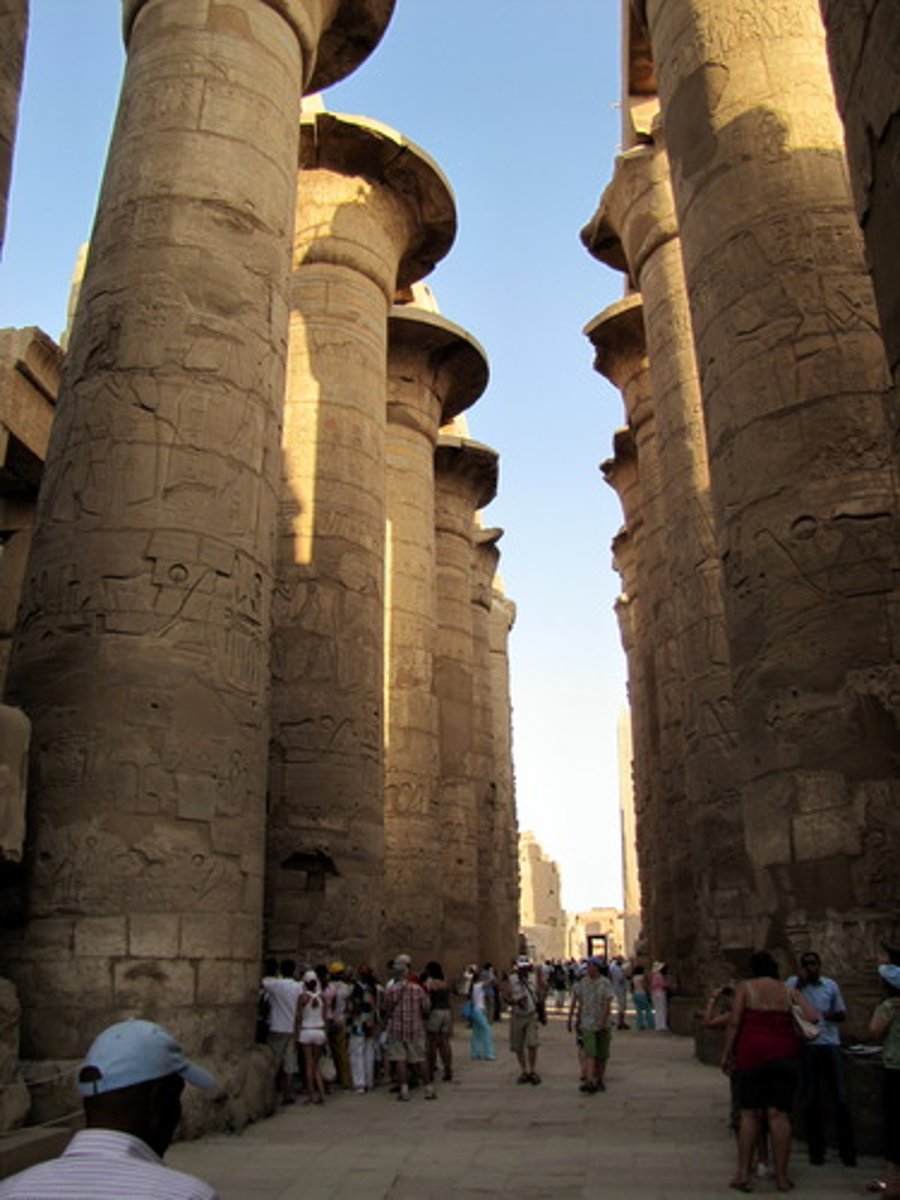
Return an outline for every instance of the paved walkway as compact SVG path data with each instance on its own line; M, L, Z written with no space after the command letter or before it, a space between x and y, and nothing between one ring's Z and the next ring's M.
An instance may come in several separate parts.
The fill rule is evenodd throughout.
M723 1075L693 1059L690 1039L631 1031L615 1035L605 1094L579 1094L574 1047L562 1021L551 1016L539 1057L540 1087L516 1084L518 1070L506 1044L507 1026L495 1026L497 1061L470 1062L466 1029L459 1025L455 1037L456 1079L438 1086L439 1099L427 1103L420 1089L403 1105L383 1087L368 1095L337 1093L322 1108L294 1105L234 1136L217 1135L173 1147L166 1159L174 1166L200 1176L217 1187L223 1200L459 1200L505 1196L549 1200L703 1198L736 1196L726 1187L734 1168L734 1146L726 1126L727 1088ZM811 1168L799 1143L791 1161L797 1196L810 1200L863 1195L863 1183L876 1172L877 1160L865 1160L854 1170L837 1162ZM758 1183L756 1194L777 1196L772 1183Z

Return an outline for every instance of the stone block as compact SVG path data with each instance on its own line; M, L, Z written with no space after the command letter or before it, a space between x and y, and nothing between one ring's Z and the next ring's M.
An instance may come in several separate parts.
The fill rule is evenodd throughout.
M181 955L186 958L220 957L230 951L232 942L231 927L232 920L229 914L187 914L181 918Z
M149 1020L157 1019L155 1014L167 1013L171 1008L193 1005L196 993L195 970L191 963L180 960L152 959L127 959L114 964L115 1005L139 1008Z
M77 922L74 932L75 953L80 957L121 956L127 954L127 926L125 915L118 917L86 917Z
M198 963L197 984L197 1003L219 1005L244 1003L252 999L254 992L248 986L244 963L227 960L206 960Z
M128 919L129 936L128 953L131 957L164 958L173 958L179 953L180 917L169 914L151 914L139 913L130 915Z
M52 958L61 959L68 957L73 948L75 920L71 918L40 917L32 921L28 929L29 956L34 959Z
M235 959L249 961L257 967L260 961L262 947L261 942L262 936L260 922L252 917L238 915L233 917L231 921L232 929L232 951Z
M23 1061L22 1066L23 1077L31 1098L30 1123L38 1124L72 1114L79 1117L83 1108L75 1084L82 1059Z

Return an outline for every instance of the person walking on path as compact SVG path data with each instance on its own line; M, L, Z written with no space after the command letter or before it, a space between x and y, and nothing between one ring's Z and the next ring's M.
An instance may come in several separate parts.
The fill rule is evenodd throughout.
M611 983L601 972L602 960L593 956L588 963L586 975L574 984L566 1028L571 1033L574 1025L580 1035L581 1041L583 1077L580 1090L589 1093L606 1090L604 1079L606 1064L609 1058L611 1035L609 1020L614 993Z
M652 972L650 978L650 990L654 1013L654 1027L657 1032L668 1032L668 997L671 990L671 983L668 978L668 968L666 962L658 961L653 964Z
M635 1007L636 1029L641 1031L654 1029L654 1015L648 988L648 978L642 964L635 964L632 970L631 983L632 995Z
M628 983L623 956L617 955L609 962L609 979L615 999L617 1014L616 1028L620 1030L629 1028L626 1021Z
M798 1058L799 1045L792 1018L791 1005L796 1002L808 1020L816 1023L820 1016L800 992L789 988L779 980L777 963L767 951L758 951L751 956L750 965L753 978L737 985L726 1033L721 1066L727 1074L735 1072L740 1115L737 1148L737 1172L728 1185L741 1192L752 1192L750 1177L752 1155L759 1135L761 1114L765 1111L768 1121L777 1190L785 1193L794 1187L788 1175L791 1140L790 1114L793 1108L799 1075Z
M472 1022L470 1040L470 1052L472 1060L495 1060L495 1052L493 1034L490 1025L488 1010L489 998L492 992L486 970L482 970L478 979L473 983L471 996L472 1010Z
M887 995L875 1009L870 1022L870 1034L883 1042L883 1107L884 1151L887 1167L884 1180L874 1179L868 1186L869 1191L880 1193L887 1200L898 1200L900 1196L900 950L884 949L878 971Z
M399 955L393 961L394 978L385 995L385 1014L388 1037L388 1056L395 1069L399 1101L409 1101L409 1066L422 1064L426 1076L425 1099L432 1100L436 1098L427 1062L425 1020L430 1010L430 1002L424 989L409 978L410 959L408 955Z
M519 956L507 981L507 1000L511 1009L510 1032L510 1049L517 1056L520 1067L519 1084L538 1084L542 1081L536 1071L537 1054L539 1045L538 1024L538 1001L544 999L537 989L541 986L540 981L532 979L532 964L527 956Z
M834 980L821 974L821 957L813 950L800 955L798 974L787 979L788 987L797 988L820 1016L818 1037L801 1046L801 1085L804 1120L809 1162L814 1165L821 1165L825 1162L826 1144L826 1110L830 1102L834 1108L837 1145L841 1160L845 1166L856 1166L856 1150L853 1123L848 1099L844 1063L838 1026L846 1019L846 1009L840 988Z

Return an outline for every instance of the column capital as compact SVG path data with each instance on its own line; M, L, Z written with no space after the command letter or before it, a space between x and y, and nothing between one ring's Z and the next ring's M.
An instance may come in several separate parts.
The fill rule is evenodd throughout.
M396 0L255 0L259 5L270 8L283 18L295 33L303 53L303 93L319 91L346 77L369 56L381 39L393 13ZM123 39L128 45L135 21L141 11L149 8L154 0L123 0Z
M638 145L616 157L613 178L604 191L597 211L581 232L582 243L591 255L614 269L628 272L635 285L639 287L642 270L647 260L661 246L679 236L667 157L660 134L654 134L654 144Z
M351 178L362 178L391 191L409 211L411 226L408 244L401 249L396 288L407 287L427 275L448 252L455 238L457 225L455 199L449 182L438 165L424 150L387 125L366 117L321 111L302 114L299 165L302 170L323 170ZM326 236L313 238L304 250L303 261L317 261L317 254L328 254L326 244L330 239Z
M489 367L486 353L477 340L464 329L437 313L432 313L413 305L394 305L389 316L388 335L389 353L413 353L422 358L428 383L441 402L440 425L445 425L476 402L486 389L489 377Z
M595 348L594 369L611 381L622 393L629 410L629 420L637 428L650 414L650 406L639 403L642 397L629 395L634 390L630 386L648 367L646 341L643 318L643 302L639 292L626 297L605 309L584 328L583 332Z
M435 454L435 475L458 479L471 485L475 510L485 507L497 495L499 455L496 451L483 444L471 439L448 434L440 434Z

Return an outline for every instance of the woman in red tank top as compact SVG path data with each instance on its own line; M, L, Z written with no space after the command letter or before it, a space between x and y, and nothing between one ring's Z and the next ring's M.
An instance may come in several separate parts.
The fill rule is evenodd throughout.
M817 1021L819 1016L802 995L778 980L778 965L768 952L760 951L751 956L750 965L753 979L738 984L726 1032L722 1066L728 1074L734 1073L741 1116L738 1134L738 1167L730 1186L740 1191L751 1192L750 1166L763 1112L767 1116L774 1161L776 1188L783 1193L794 1186L787 1173L791 1139L790 1117L799 1078L798 1059L800 1044L794 1030L790 1009L793 1002L800 1004L809 1020Z

